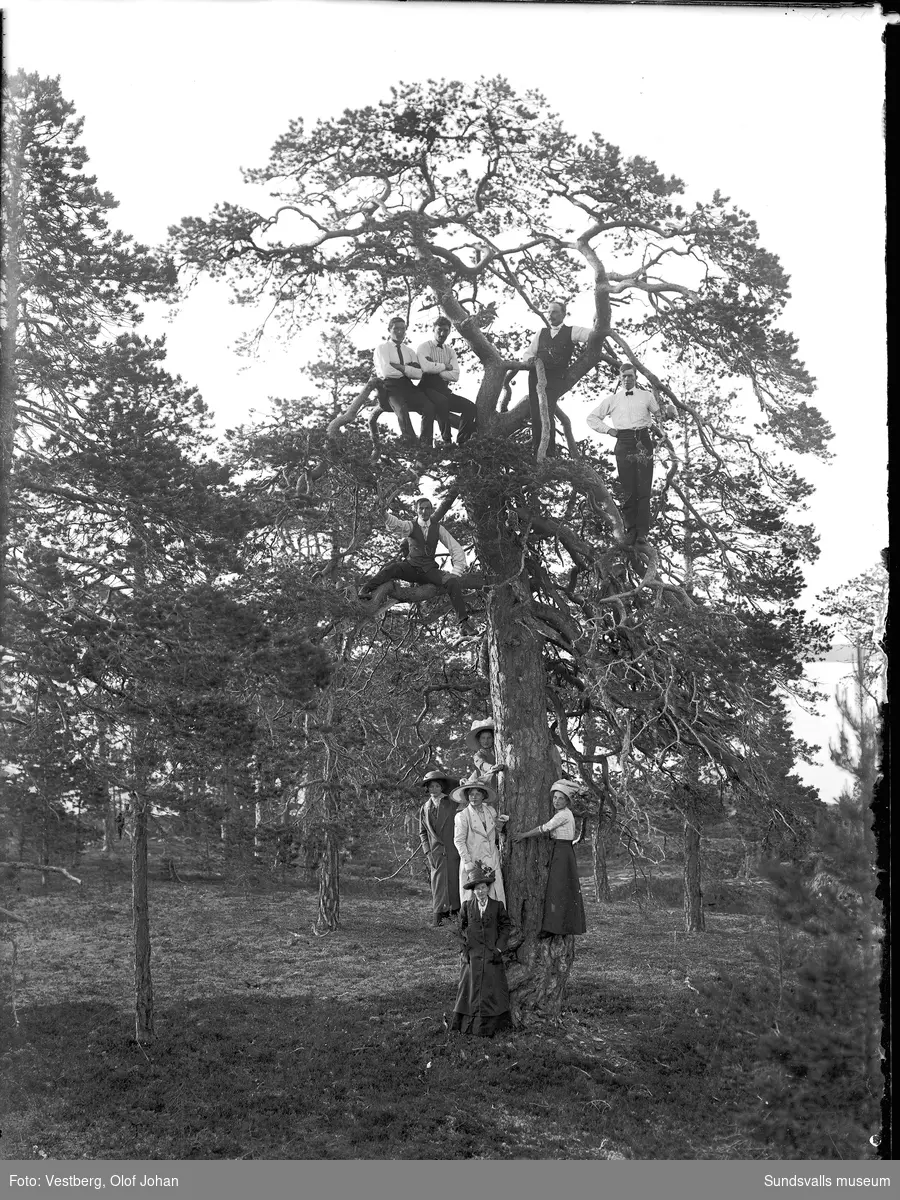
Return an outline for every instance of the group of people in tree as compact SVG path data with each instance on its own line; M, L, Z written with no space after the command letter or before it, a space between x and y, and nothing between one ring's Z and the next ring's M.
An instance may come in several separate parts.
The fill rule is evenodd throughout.
M495 757L493 719L474 720L468 736L476 771L462 783L440 768L431 769L421 781L429 796L420 810L419 839L431 872L433 923L456 922L455 934L461 948L461 975L451 1028L488 1037L510 1025L509 996L503 957L513 927L506 910L501 858L509 817L498 812L496 789L492 780L507 767ZM545 891L541 936L583 934L587 928L574 848L577 824L570 805L580 793L580 786L561 778L551 785L550 794L553 815L544 823L512 837L515 842L546 835L554 843Z
M503 956L510 937L502 863L509 817L498 812L497 780L507 765L497 759L492 719L474 720L468 735L475 771L464 782L435 767L421 781L429 796L420 811L420 842L430 867L434 925L455 921L462 956L461 975L452 1028L489 1036L511 1022ZM451 391L460 374L456 353L448 342L452 324L446 316L435 319L431 338L414 349L406 344L407 323L400 317L391 318L388 339L375 350L375 372L382 383L381 404L396 413L402 436L411 437L410 411L421 417L420 443L431 447L435 421L443 443L451 443L453 424L459 427L458 442L466 442L476 431L476 405ZM656 393L638 385L635 365L628 361L619 368L619 386L586 416L591 430L615 437L625 546L645 547L650 527L654 419L674 416L674 408L661 406ZM360 598L369 601L380 586L394 580L437 587L448 594L463 634L473 634L464 593L465 551L438 519L432 501L423 495L414 501L414 520L386 513L387 529L404 540L400 556L362 583ZM581 788L561 777L550 788L551 816L535 828L511 835L514 842L547 835L552 841L541 923L541 936L584 934L586 923L575 854L576 822L571 806ZM547 306L547 325L533 338L523 359L511 366L528 370L532 446L536 454L543 440L553 454L556 407L578 346L588 342L592 329L566 324L566 303L556 299ZM436 559L439 545L449 554L450 566L445 571ZM557 753L553 764L562 775L562 763ZM551 428L542 430L542 408Z
M442 443L451 443L453 423L459 425L458 442L465 442L476 432L476 404L450 390L461 375L456 354L448 340L452 322L445 316L435 318L432 338L413 349L405 343L407 324L397 315L388 324L389 339L375 349L374 369L382 384L382 405L396 413L401 433L411 436L410 411L421 417L420 442L430 448L436 419ZM621 508L625 528L623 545L645 547L649 532L653 466L653 435L656 421L676 415L673 405L661 405L655 391L638 385L635 365L629 361L620 366L618 387L587 415L587 424L596 433L615 437L617 471L622 493ZM542 424L536 361L543 364L548 416L548 454L554 454L556 404L564 391L566 374L578 347L588 341L592 329L566 323L567 307L563 300L552 300L546 310L547 324L532 340L522 360L512 365L528 371L531 436L535 453L542 439ZM460 620L465 621L465 606L459 590L448 577L462 573L453 559L453 569L439 582L434 573L440 571L432 554L416 554L418 573L414 579L405 574L378 575L380 582L399 577L412 582L432 582L449 592ZM448 546L452 539L443 527L434 536ZM408 537L407 529L400 530L389 518L389 528Z

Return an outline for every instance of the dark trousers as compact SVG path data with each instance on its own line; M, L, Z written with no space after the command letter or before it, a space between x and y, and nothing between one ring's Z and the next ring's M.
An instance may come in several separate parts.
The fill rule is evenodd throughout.
M459 418L459 430L457 442L462 444L475 432L476 406L472 401L452 393L444 380L434 381L434 377L424 376L419 385L419 390L425 393L435 409L440 434L445 442L451 441L452 435L450 416L456 414Z
M562 377L554 374L548 370L546 384L550 428L549 432L548 453L552 452L555 445L555 419L556 403L563 392ZM532 445L535 452L539 446L542 432L539 400L537 390L536 374L533 366L529 371L529 397L532 439Z
M468 613L459 576L443 572L436 566L424 565L414 565L407 561L389 564L365 583L366 590L372 592L382 584L391 580L400 580L416 584L431 584L441 588L447 593L460 621L466 620Z
M622 490L621 509L627 536L633 534L637 538L646 538L650 528L650 503L653 473L653 444L649 430L618 430L615 450L618 475Z
M389 404L397 416L401 434L405 434L404 423L404 413L408 424L408 412L415 412L421 415L420 441L424 446L432 446L435 409L429 395L414 385L410 378L398 378L383 381Z

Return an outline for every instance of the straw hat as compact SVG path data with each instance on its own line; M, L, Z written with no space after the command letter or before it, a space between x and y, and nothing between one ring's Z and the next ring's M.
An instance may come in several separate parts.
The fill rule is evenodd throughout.
M451 798L461 805L467 804L469 800L468 792L476 788L485 792L489 801L497 803L497 794L496 790L486 777L475 774L465 781L451 793Z
M470 729L466 739L468 744L473 751L477 751L481 748L478 739L481 732L488 731L495 732L495 723L493 718L473 719Z

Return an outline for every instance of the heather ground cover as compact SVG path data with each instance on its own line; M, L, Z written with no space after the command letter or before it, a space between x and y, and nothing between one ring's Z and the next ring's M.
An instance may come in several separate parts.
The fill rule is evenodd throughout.
M251 888L200 877L153 882L151 915L158 1040L144 1050L133 1041L129 888L125 876L83 867L84 887L19 878L15 909L28 923L18 929L14 1010L7 942L2 1019L7 1096L1 1147L6 1158L472 1158L744 1158L760 1154L738 1132L732 1116L745 1102L743 1076L754 1051L728 1026L727 1011L712 1011L700 991L724 970L747 975L756 969L747 940L766 926L756 907L753 885L721 889L705 935L683 934L678 880L657 879L650 901L623 872L615 876L614 902L600 906L585 879L589 932L580 939L564 1021L493 1041L457 1038L445 1026L455 995L458 958L448 930L430 928L427 889L414 879L377 882L383 863L360 864L345 871L341 931L323 938L313 935L316 895L307 883Z

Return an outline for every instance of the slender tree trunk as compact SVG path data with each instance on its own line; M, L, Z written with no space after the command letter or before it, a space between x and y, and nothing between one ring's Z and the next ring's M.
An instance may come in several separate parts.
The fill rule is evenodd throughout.
M49 865L50 861L50 802L46 792L43 799L42 814L41 847L40 860L42 865ZM41 886L47 886L47 874L41 873Z
M321 801L324 826L321 855L318 868L318 913L314 932L321 934L332 932L338 929L340 924L340 843L337 814L327 783L323 790Z
M605 819L605 809L601 806L599 816L592 822L591 833L591 843L593 878L597 903L609 902L613 899L608 876L606 836L608 823Z
M78 865L80 861L81 847L81 829L82 807L82 798L80 792L76 808L74 834L73 867Z
M135 1038L138 1043L151 1043L154 1038L154 1008L150 961L151 957L148 893L148 844L147 797L143 786L132 794L133 824L132 837L132 896L135 994Z
M103 786L105 797L103 808L103 833L102 856L107 857L118 852L120 837L120 832L116 824L117 808L116 794L104 777ZM105 772L109 762L109 739L106 721L102 717L98 719L98 738L97 749L101 772Z
M152 1042L154 1038L154 1007L150 960L151 954L148 891L148 790L150 767L148 756L149 732L144 718L138 717L132 729L131 757L132 761L132 845L131 849L133 940L135 992L135 1039L140 1044ZM135 595L145 594L147 587L144 547L142 542L136 547L133 562ZM135 689L135 700L141 700L139 684ZM132 529L139 524L134 520Z
M684 866L683 871L684 893L684 920L686 933L705 931L705 919L702 900L701 877L701 822L698 814L692 813L684 817Z

